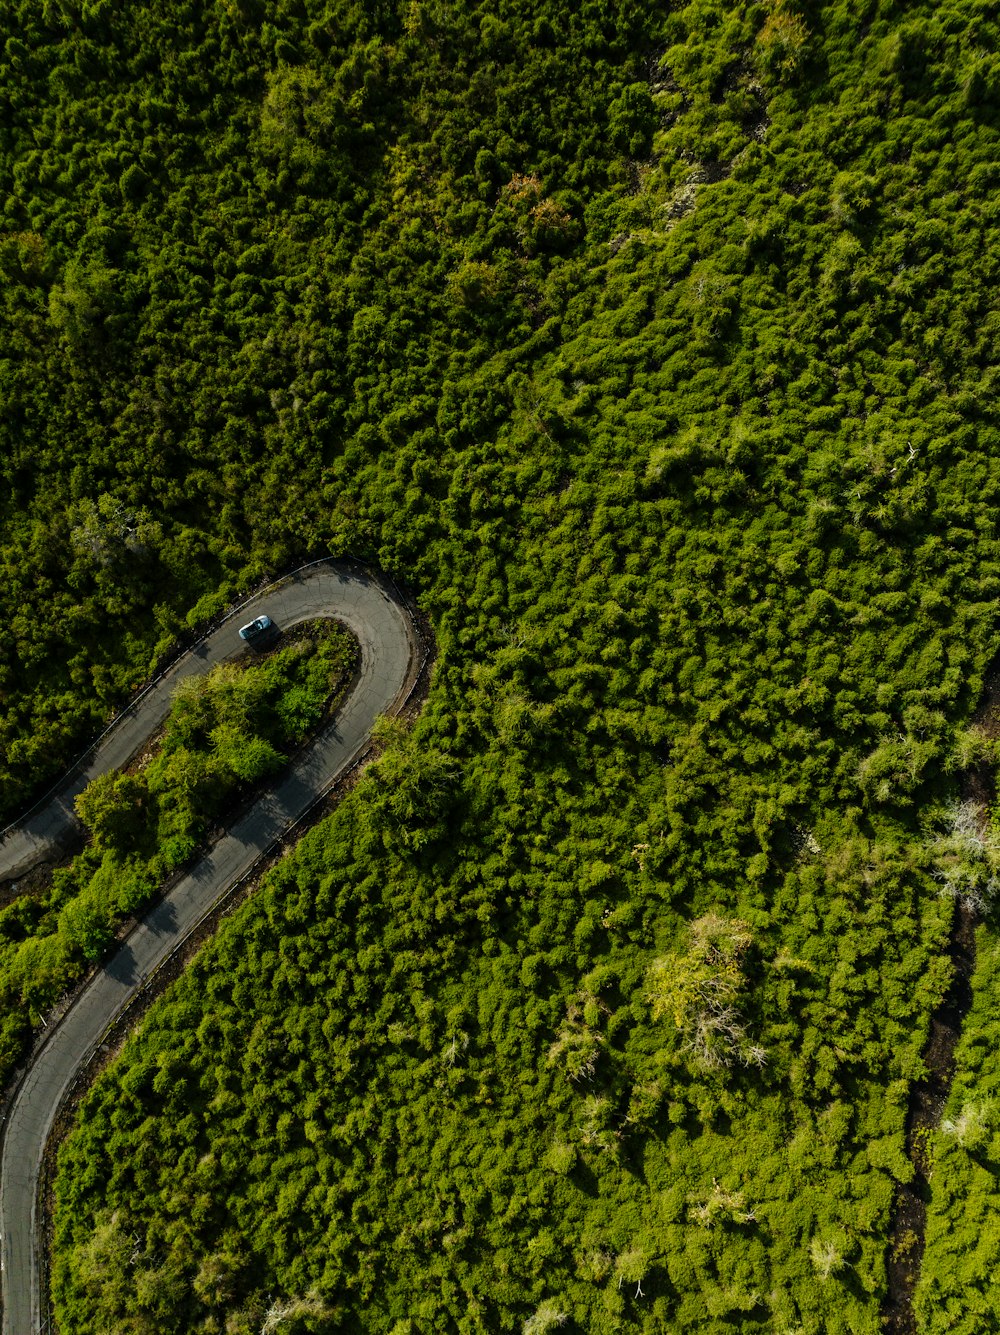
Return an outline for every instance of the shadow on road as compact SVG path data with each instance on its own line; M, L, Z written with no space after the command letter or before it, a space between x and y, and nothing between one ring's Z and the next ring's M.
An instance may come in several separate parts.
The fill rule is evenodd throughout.
M105 973L115 981L128 986L133 986L137 981L137 974L135 957L130 945L124 943L105 967Z
M173 933L176 929L178 921L176 908L172 902L165 900L156 906L144 920L144 924L153 935L160 936Z

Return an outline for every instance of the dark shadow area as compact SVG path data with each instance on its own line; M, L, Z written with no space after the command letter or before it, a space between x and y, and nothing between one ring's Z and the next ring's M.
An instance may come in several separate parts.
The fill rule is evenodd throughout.
M138 981L136 961L131 946L126 942L115 954L105 967L105 973L111 978L118 982L131 987L135 985Z
M144 924L153 934L158 936L170 934L177 929L177 918L176 909L168 898L157 904L144 920Z
M240 639L249 651L253 653L262 653L273 648L282 635L281 628L269 617L267 626L257 630L242 629L239 633Z

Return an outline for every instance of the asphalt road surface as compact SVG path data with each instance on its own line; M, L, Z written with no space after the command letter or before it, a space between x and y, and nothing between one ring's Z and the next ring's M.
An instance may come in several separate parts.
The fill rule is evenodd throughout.
M364 748L376 719L404 697L417 665L416 641L408 614L380 582L353 567L324 563L306 567L247 603L158 680L103 739L89 763L0 843L0 879L11 876L53 851L73 825L73 798L96 774L126 763L166 716L175 683L243 651L237 628L262 612L270 616L280 631L317 616L334 616L350 628L361 644L360 677L327 729L143 920L48 1034L21 1083L4 1125L0 1175L0 1278L3 1335L37 1335L42 1329L37 1219L37 1186L45 1145L58 1110L79 1069L138 987L193 929L212 906L311 805Z

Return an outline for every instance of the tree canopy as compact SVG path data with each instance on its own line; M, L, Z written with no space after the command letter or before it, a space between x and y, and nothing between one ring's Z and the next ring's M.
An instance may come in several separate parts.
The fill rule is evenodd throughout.
M946 941L957 895L991 896L993 851L971 845L954 805L971 719L998 646L1000 439L992 390L997 374L997 17L977 3L679 3L404 0L12 3L0 70L0 476L0 577L8 595L0 654L0 792L12 815L180 633L286 562L327 552L372 560L409 585L433 623L439 654L425 711L210 946L95 1086L60 1160L54 1294L66 1332L603 1330L873 1333L879 1329L893 1191L913 1174L903 1127L931 1016L950 980ZM992 1329L991 1092L979 1088L989 1006L974 1005L932 1204L918 1318L928 1333L976 1293L978 1330ZM987 917L976 994L992 996L995 953ZM975 1180L977 1236L948 1230ZM115 819L95 809L98 839L117 838Z

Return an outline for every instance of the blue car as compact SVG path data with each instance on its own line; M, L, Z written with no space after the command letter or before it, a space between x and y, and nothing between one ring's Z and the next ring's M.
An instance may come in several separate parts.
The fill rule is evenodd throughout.
M248 643L258 639L273 626L271 620L267 615L261 615L239 629L239 637Z

